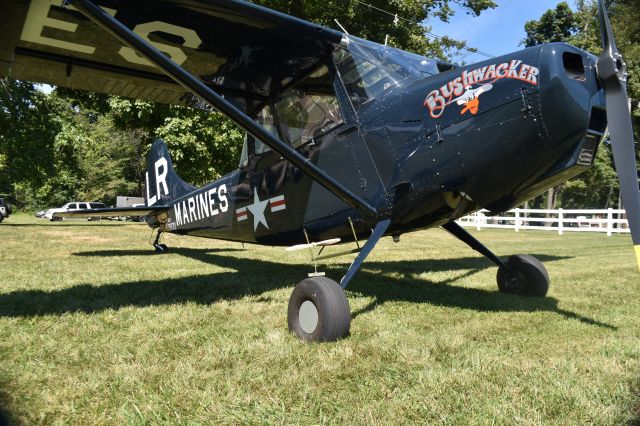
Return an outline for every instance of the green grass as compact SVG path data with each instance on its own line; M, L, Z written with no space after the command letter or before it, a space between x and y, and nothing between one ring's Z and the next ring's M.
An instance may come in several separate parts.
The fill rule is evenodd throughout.
M292 287L310 271L305 253L286 254L282 248L261 247L169 235L165 239L172 253L154 256L147 243L151 232L145 225L72 221L56 223L17 214L0 225L0 405L13 422L30 424L215 423L395 424L400 423L490 424L617 424L638 421L640 362L640 282L629 237L615 236L483 230L474 234L500 255L529 252L546 262L552 281L547 299L532 299L498 293L495 282L496 267L445 232L437 229L402 236L400 245L384 238L356 276L348 291L353 317L350 338L332 344L306 344L287 333L286 306ZM323 268L337 280L352 259L347 256Z

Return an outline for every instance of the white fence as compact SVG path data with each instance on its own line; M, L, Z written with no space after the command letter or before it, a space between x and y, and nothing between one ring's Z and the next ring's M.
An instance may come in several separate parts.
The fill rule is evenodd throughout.
M487 216L488 210L482 210L459 219L457 223L463 226L474 227L478 230L485 228L503 228L514 229L516 233L520 230L538 230L553 231L561 235L565 232L602 232L610 236L614 233L630 233L625 210L613 209L600 209L579 210L559 209L555 210L537 209L523 209L517 208L504 213L502 216Z

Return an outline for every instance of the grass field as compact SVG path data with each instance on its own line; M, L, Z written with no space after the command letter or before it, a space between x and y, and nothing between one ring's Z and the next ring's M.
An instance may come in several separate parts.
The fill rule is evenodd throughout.
M536 232L488 231L472 232L500 255L529 252L546 262L552 281L547 299L531 299L497 293L494 266L448 234L438 229L404 235L400 244L383 239L347 291L353 316L350 338L331 344L305 344L287 333L286 306L292 287L310 271L305 253L286 254L282 248L260 247L169 235L165 240L172 252L155 256L147 243L151 232L145 225L72 221L57 223L16 214L0 225L0 407L13 422L29 424L216 423L393 424L404 423L487 424L636 424L640 416L640 282L629 237ZM337 280L352 258L341 258L323 269Z

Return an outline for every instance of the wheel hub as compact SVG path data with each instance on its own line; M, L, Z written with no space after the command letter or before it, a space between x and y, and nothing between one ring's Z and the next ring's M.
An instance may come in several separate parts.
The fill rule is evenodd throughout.
M316 306L310 300L306 300L300 307L299 312L299 323L301 328L304 332L308 334L312 334L316 330L318 323L318 311Z
M516 291L523 287L523 277L521 277L521 273L515 272L517 273L510 274L507 279L507 287L509 290Z

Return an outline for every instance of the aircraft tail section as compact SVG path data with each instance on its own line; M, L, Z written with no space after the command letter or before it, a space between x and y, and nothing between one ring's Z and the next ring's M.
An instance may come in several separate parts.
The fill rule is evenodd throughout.
M162 205L170 205L172 200L194 191L196 187L185 182L177 175L173 167L171 157L166 144L162 139L155 139L147 156L147 161L145 179L145 200L147 206Z

